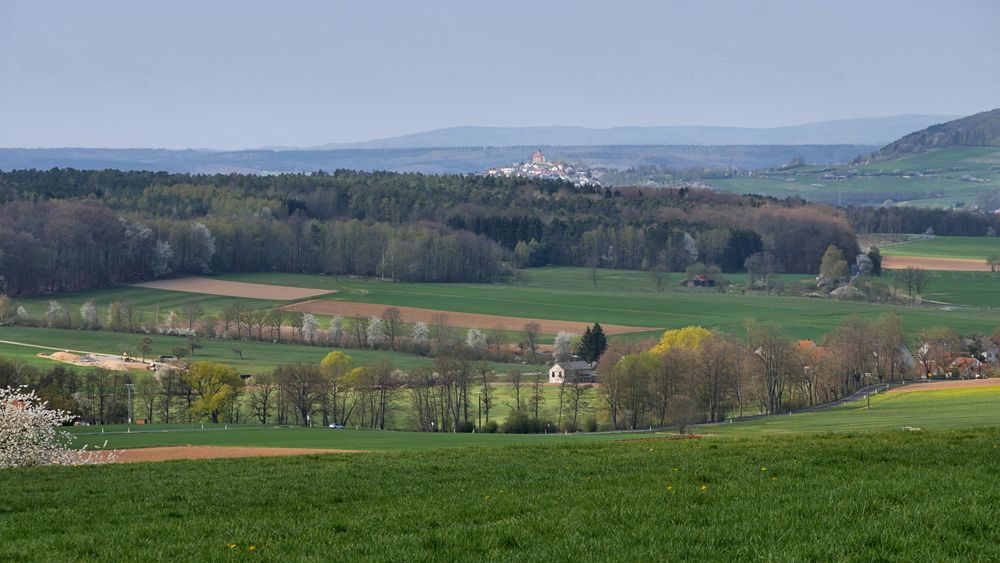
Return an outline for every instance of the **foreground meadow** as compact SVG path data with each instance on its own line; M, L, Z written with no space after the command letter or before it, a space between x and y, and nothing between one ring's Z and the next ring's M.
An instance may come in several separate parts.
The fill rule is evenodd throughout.
M871 434L586 444L555 444L229 460L193 461L11 470L0 472L4 501L0 507L0 559L117 561L121 559L227 561L241 558L335 560L719 560L986 560L995 557L1000 531L994 508L1000 503L1000 489L990 476L1000 471L1000 430L968 430L918 433L887 432Z
M695 431L708 435L725 436L759 436L783 434L846 432L872 432L915 428L923 431L981 427L1000 427L1000 385L975 386L976 383L995 383L996 379L978 382L953 382L957 387L946 389L933 389L933 385L914 385L886 393L872 394L869 402L862 399L819 411L773 416L766 416L741 422L701 425Z

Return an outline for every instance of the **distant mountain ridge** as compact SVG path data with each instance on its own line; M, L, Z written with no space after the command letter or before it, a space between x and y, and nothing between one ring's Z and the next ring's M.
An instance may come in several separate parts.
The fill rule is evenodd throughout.
M335 143L309 148L309 150L399 148L509 147L514 146L555 146L734 145L883 145L909 132L952 119L956 116L906 115L836 120L772 128L754 128L711 126L617 127L603 129L569 126L523 127L490 127L468 126L446 128L356 143ZM295 150L291 147L276 147L277 150Z
M869 159L873 161L887 160L910 154L941 148L966 146L971 147L1000 147L1000 108L991 110L933 125L906 135L887 145L872 155Z
M623 169L645 166L682 168L711 167L751 169L777 167L797 158L812 163L844 163L877 149L879 145L629 146L562 146L532 145L517 147L487 147L303 150L197 151L192 150L64 148L60 149L0 149L0 170L64 167L83 169L105 169L140 170L212 174L219 173L306 173L320 170L331 171L339 169L382 170L436 174L474 173L490 167L525 161L537 147L554 160L584 164L588 166Z

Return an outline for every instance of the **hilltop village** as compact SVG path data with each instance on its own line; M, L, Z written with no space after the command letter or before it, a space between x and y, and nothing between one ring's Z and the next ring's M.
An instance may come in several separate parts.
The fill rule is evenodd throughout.
M524 177L566 181L578 186L600 186L598 179L599 173L584 166L558 162L549 161L539 149L532 153L530 162L515 163L509 166L488 168L479 174L483 176L494 177Z

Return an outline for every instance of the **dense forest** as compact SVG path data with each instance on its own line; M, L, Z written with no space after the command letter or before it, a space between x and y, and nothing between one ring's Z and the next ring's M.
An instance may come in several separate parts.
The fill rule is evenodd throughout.
M1000 229L1000 215L938 209L932 209L904 206L880 207L850 206L845 209L847 216L855 230L861 233L908 234L921 234L929 231L936 235L947 236L996 236ZM994 202L1000 207L1000 198L993 192L985 192L982 199L985 203L988 197L996 198Z
M512 268L553 264L679 272L697 262L729 272L740 271L753 255L767 255L778 269L788 272L816 273L824 251L833 244L852 257L860 251L852 229L843 211L800 201L736 195L705 190L575 187L566 183L480 177L338 171L331 173L270 175L206 175L56 169L0 172L0 290L15 295L90 288L165 276L246 271L275 271L362 275L423 282L491 282L503 279Z

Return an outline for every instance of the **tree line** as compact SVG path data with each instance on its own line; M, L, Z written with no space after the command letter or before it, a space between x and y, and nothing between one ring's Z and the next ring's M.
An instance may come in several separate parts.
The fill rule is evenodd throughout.
M458 349L410 371L396 369L388 359L360 367L344 351L330 351L319 364L296 363L243 378L230 366L201 360L175 362L147 376L96 369L80 371L57 365L45 371L0 357L0 388L26 386L55 408L73 412L80 421L97 424L125 423L129 412L127 385L132 385L132 417L166 423L202 421L294 425L331 425L455 432L472 430L518 432L636 429L654 426L684 427L697 422L720 422L730 418L761 413L774 414L835 401L868 385L921 377L973 377L990 374L989 355L1000 343L1000 327L991 334L962 335L949 328L929 327L906 339L898 315L890 313L877 318L849 317L819 342L790 340L778 327L748 319L740 337L694 326L666 331L658 341L614 340L597 357L597 381L572 376L546 393L547 373L524 373L515 367L504 374ZM591 331L589 339L572 342L578 355L591 351L600 339ZM496 409L502 406L510 413L502 425L497 424Z
M922 234L928 232L943 236L996 236L1000 229L1000 216L991 213L995 208L984 209L988 213L982 213L965 210L952 210L923 208L908 206L888 206L880 207L858 206L849 206L844 209L855 231L863 233L898 234Z
M779 327L750 320L745 323L743 338L695 327L667 331L657 344L615 340L598 365L600 392L612 429L629 429L666 425L684 426L699 421L718 422L734 417L760 413L776 414L838 400L870 384L892 382L914 377L973 377L986 373L987 349L1000 345L1000 327L990 335L974 334L963 337L951 329L935 327L924 329L909 339L905 338L900 319L894 312L869 320L856 315L848 318L820 342L790 340ZM953 362L960 357L974 358L982 364L972 372L967 363Z
M0 282L14 295L98 287L165 276L250 271L274 271L360 275L429 282L491 282L503 278L511 266L569 265L677 271L699 262L729 272L742 271L746 258L765 251L787 272L815 272L825 247L833 244L855 254L858 244L843 212L793 199L785 200L720 193L701 189L657 189L578 187L558 182L457 176L348 172L264 176L164 174L160 173L55 169L0 172Z
M385 277L405 281L432 282L494 282L505 276L504 250L485 237L433 225L369 223L355 220L335 221L302 220L300 216L280 220L260 217L237 220L208 217L197 221L156 218L125 218L100 203L88 201L56 201L39 203L17 202L0 206L0 292L14 296L95 288L171 276L250 271L275 271Z

